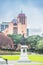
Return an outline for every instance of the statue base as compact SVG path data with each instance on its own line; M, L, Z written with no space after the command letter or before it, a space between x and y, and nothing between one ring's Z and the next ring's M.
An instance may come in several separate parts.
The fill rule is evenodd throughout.
M26 45L22 45L21 47L21 51L20 58L19 62L30 62L30 60L28 58L27 50L27 46Z

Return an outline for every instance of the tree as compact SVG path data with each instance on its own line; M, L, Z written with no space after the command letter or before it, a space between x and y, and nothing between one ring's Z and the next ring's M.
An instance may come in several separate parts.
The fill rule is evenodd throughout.
M33 36L29 36L27 39L28 43L30 43L31 48L34 48L35 49L38 41L42 39L43 39L41 36L37 35L31 35Z
M19 44L22 37L22 35L20 34L14 34L10 35L7 35L12 38L12 39L15 44Z
M36 48L38 50L43 50L43 40L39 40L37 43Z
M12 39L11 38L7 36L2 33L0 33L0 48L14 48Z

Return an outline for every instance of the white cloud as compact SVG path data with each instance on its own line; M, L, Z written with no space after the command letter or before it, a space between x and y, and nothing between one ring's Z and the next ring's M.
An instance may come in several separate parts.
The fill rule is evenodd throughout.
M22 6L23 11L24 11L27 16L27 26L29 29L29 31L30 35L35 34L42 34L43 32L43 12L41 12L41 10L37 8L32 6L27 6L29 7L25 6ZM35 28L35 32L34 30Z
M43 15L40 10L41 9L38 9L33 7L28 9L29 15L27 12L28 16L28 19L27 26L28 24L27 28L28 26L30 30L33 29L37 29L36 32L32 31L30 31L30 34L40 34L43 32ZM39 31L37 31L38 29ZM39 30L39 29L40 29L41 30ZM32 33L32 32L33 32L34 33Z

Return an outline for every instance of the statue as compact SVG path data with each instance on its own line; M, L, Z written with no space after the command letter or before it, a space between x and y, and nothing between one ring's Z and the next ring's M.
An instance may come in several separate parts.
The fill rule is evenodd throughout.
M24 33L21 40L20 41L21 46L22 45L26 45L26 40L24 36Z
M26 44L26 38L24 37L24 33L20 42L21 46L21 50L20 59L19 61L25 62L30 61L28 58L27 50L28 46Z

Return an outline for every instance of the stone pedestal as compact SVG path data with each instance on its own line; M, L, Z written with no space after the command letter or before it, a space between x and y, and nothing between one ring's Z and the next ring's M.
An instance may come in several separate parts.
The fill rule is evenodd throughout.
M28 59L27 48L29 46L24 45L22 45L21 48L20 60L21 61L31 61Z

